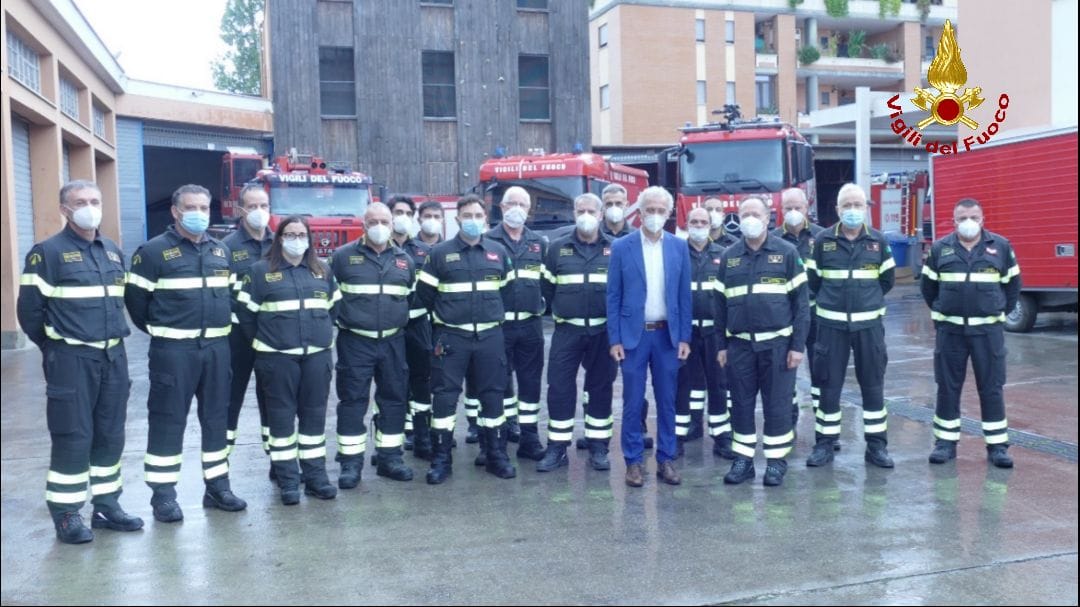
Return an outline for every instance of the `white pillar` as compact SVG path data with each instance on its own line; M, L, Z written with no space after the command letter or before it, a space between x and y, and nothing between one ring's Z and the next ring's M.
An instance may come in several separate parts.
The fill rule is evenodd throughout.
M870 176L870 156L871 152L870 141L870 134L871 96L869 87L856 87L855 96L856 115L855 120L855 183L869 196L871 183Z

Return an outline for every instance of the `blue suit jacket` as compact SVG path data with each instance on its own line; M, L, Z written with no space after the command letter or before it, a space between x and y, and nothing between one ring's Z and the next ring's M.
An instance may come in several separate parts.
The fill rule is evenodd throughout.
M645 329L644 311L646 295L646 282L641 235L636 233L617 240L612 245L607 284L607 327L610 345L622 344L625 349L637 348ZM689 251L686 241L668 233L663 236L663 250L665 289L664 297L667 309L667 319L672 346L677 348L679 342L690 343L692 326L691 271Z

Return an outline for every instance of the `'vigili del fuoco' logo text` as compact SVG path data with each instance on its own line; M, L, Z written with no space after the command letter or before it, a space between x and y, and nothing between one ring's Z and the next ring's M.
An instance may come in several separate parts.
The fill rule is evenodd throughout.
M1002 93L998 99L998 109L994 115L994 119L980 134L979 124L965 113L980 106L985 100L981 95L981 87L964 88L967 82L967 72L962 60L951 21L947 20L940 38L936 55L928 69L927 80L937 93L918 87L914 88L915 96L910 100L914 105L930 115L913 126L909 125L900 117L903 113L898 94L889 99L888 106L893 112L890 116L893 120L891 127L895 133L914 147L923 146L921 130L934 123L948 126L961 123L977 133L962 138L963 151L968 151L975 145L985 144L998 132L1000 123L1004 122L1009 102L1008 94ZM930 153L950 154L959 152L958 143L930 140L923 147Z

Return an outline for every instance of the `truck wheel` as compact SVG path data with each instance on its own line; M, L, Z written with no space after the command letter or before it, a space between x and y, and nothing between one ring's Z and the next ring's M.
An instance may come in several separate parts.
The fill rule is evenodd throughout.
M1030 331L1035 324L1038 308L1036 299L1033 295L1027 294L1021 294L1016 307L1007 315L1005 325L1006 331L1022 333Z

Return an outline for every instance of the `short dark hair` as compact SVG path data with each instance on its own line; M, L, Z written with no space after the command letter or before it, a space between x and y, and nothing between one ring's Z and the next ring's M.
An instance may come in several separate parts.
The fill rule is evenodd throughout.
M414 200L410 197L405 195L398 194L391 196L386 204L392 212L394 206L398 204L403 203L409 207L410 211L414 213L416 209Z
M440 215L444 215L442 205L439 201L431 200L420 203L418 213L421 217L426 212L432 209L434 209L438 211Z
M973 198L962 198L955 204L954 210L961 207L966 208L973 208L978 207L981 211L982 207L980 202Z
M475 194L469 194L465 195L458 199L456 208L458 213L460 213L464 207L474 204L480 204L486 215L487 209L484 200Z
M242 209L244 205L244 199L247 194L253 191L259 191L266 192L262 184L257 182L250 182L243 186L238 195L238 201Z
M92 189L102 193L99 187L94 181L77 179L69 181L63 185L59 192L59 198L60 204L64 204L69 194L74 191L85 189Z
M200 185L194 184L188 184L181 186L174 191L171 198L171 202L173 206L178 206L182 196L186 194L196 194L206 196L211 202L213 198L209 190Z

